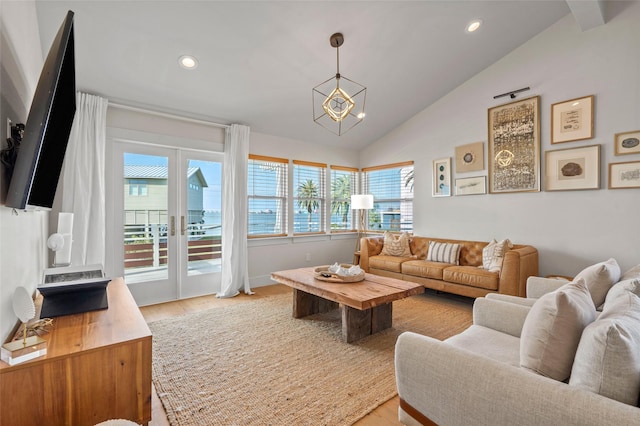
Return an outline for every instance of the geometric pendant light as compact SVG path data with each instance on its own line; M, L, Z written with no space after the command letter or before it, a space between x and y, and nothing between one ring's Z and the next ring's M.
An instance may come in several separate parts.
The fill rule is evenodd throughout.
M341 75L339 71L339 48L345 42L342 33L335 33L330 38L330 45L336 48L337 54L337 68L336 75L321 83L312 89L314 121L339 136L345 133L363 120L365 115L364 111L366 96L366 87Z

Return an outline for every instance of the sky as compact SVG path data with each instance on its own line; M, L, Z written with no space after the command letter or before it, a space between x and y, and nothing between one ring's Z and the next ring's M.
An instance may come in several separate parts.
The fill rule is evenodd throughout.
M189 160L189 167L200 167L200 168L209 187L203 189L204 195L204 210L221 210L221 189L222 163L196 160ZM162 166L166 167L168 163L168 158L164 156L160 156L126 153L124 155L124 165L131 165Z

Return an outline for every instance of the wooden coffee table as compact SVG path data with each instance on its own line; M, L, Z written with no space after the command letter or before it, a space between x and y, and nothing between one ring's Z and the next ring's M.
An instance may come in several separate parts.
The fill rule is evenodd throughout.
M392 302L398 300L424 292L424 286L414 283L367 273L363 281L351 283L335 283L318 280L314 278L315 267L309 267L275 272L270 275L272 280L293 287L293 318L299 318L316 313L327 312L339 307L341 311L343 339L349 343L391 327L392 323Z

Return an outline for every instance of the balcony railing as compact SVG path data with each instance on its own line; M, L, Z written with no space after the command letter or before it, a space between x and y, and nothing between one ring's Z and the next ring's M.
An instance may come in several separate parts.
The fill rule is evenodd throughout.
M167 240L167 224L153 224L151 225L125 225L124 236L124 254L125 270L136 268L160 267L167 264L168 259ZM212 235L214 230L219 229L220 225L192 225L187 226L188 246L188 262L207 260L221 259L221 235Z

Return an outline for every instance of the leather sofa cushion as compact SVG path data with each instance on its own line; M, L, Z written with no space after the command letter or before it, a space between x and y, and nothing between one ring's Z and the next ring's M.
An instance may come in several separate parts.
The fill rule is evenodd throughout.
M443 277L444 281L460 284L491 290L497 290L499 283L499 274L496 272L492 272L479 268L471 266L448 266L443 272Z
M402 264L402 273L408 275L443 280L443 271L447 268L452 266L451 264L421 260L408 260Z
M387 271L401 273L401 268L403 263L410 260L410 257L402 257L386 255L378 255L369 257L369 267L376 269L382 269Z

